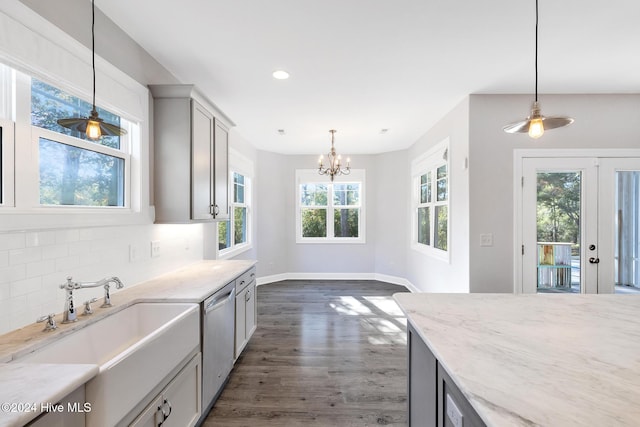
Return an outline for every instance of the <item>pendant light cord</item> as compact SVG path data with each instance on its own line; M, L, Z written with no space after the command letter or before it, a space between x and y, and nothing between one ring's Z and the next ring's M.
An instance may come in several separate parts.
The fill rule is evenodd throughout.
M535 102L538 102L538 0L535 1L536 9L535 32Z
M95 89L96 85L96 81L95 58L95 33L94 29L95 25L95 11L94 0L92 0L92 25L91 29L92 45L92 59L93 81L93 94L92 105L93 111L96 111L95 95L96 91Z

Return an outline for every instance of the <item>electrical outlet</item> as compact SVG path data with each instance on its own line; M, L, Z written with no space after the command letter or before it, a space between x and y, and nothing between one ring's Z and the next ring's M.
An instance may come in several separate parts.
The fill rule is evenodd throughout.
M161 246L160 245L160 241L151 241L151 257L154 258L159 257L160 255Z
M459 409L456 405L451 396L447 392L446 399L446 412L447 416L451 422L454 427L463 427L464 421L463 415Z

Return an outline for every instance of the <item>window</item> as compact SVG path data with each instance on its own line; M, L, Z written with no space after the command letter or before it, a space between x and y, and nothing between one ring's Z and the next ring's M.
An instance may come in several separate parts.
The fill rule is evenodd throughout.
M252 248L251 226L252 220L252 178L254 174L253 161L231 148L229 148L229 159L230 177L229 181L231 217L229 221L218 222L218 258L230 258Z
M230 220L218 223L218 249L222 255L224 251L239 247L248 243L249 195L249 178L237 172L232 172L232 195L231 210L232 214Z
M297 243L364 243L364 170L352 170L350 175L338 177L334 182L327 182L326 176L319 176L315 170L300 170L296 172L297 190Z
M448 155L448 141L444 141L412 164L414 204L413 215L413 248L441 258L448 259L449 243L449 178Z
M31 82L31 113L32 135L38 138L39 156L39 200L41 205L91 206L96 207L127 207L125 196L129 157L127 152L128 136L105 136L96 141L88 139L84 133L72 131L57 124L57 119L64 117L85 117L91 109L91 104L32 77ZM105 120L119 126L128 126L127 122L118 116L101 109L97 108L99 115Z

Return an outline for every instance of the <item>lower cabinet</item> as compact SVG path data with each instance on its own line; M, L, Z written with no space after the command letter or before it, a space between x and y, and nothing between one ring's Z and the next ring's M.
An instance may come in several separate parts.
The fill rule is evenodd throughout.
M255 274L255 268L252 269L240 276L236 281L236 295L235 352L235 358L238 358L256 329L257 325L256 287Z
M485 427L484 423L439 362L410 323L407 328L408 356L408 411L409 427Z
M27 425L30 427L85 427L85 412L90 410L90 405L85 403L85 386L83 385L55 405L63 405L63 410L59 412L50 412L42 415Z
M190 427L195 425L201 416L201 354L198 353L154 399L130 425L137 427Z

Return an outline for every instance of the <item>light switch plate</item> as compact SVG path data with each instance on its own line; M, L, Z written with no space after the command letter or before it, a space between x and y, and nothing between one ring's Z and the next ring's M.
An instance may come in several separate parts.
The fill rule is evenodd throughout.
M451 396L447 392L446 399L446 412L447 416L451 422L454 427L463 427L464 423L463 415L453 400Z
M483 247L489 247L493 246L493 234L491 233L487 233L485 234L481 234L480 237L480 246Z
M156 241L151 241L151 256L152 258L159 257L160 255L160 241Z

